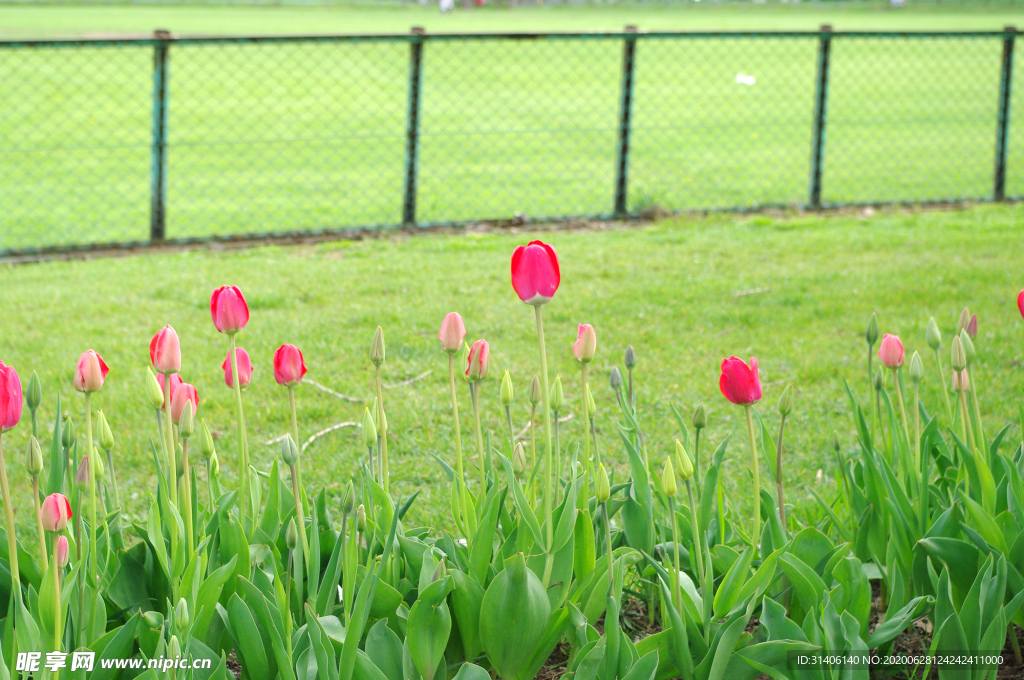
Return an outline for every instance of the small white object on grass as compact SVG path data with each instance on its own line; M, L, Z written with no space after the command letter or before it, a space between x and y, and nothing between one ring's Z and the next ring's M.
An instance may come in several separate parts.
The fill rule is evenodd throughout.
M742 73L738 73L735 78L735 82L739 84L748 85L754 85L756 82L756 78L750 75L746 75Z

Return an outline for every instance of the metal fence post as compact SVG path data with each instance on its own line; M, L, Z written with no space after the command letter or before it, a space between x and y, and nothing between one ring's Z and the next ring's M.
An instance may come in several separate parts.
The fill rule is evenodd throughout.
M832 25L822 25L820 29L821 33L819 40L812 135L811 163L809 189L809 208L821 208L821 192L824 155L824 146L830 51Z
M417 178L419 123L422 55L424 29L420 27L413 27L412 32L414 36L410 44L410 57L406 145L404 181L403 224L413 226L416 221L416 182Z
M1002 201L1005 196L1006 161L1008 141L1008 132L1013 64L1013 54L1016 31L1015 26L1006 26L1004 30L1006 34L1003 40L1003 45L996 141L993 195L994 201Z
M620 92L620 108L617 141L614 211L615 216L620 217L627 215L627 188L629 147L634 79L634 70L637 26L627 25L624 30L623 59Z
M168 88L167 87L167 67L170 33L164 30L156 30L154 36L157 41L154 48L153 99L151 165L151 186L150 237L151 241L159 241L165 239L166 157Z

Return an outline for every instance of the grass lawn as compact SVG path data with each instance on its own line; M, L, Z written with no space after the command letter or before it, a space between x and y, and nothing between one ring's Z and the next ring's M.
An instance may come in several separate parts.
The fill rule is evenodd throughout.
M642 226L604 230L404 236L303 247L268 246L233 252L208 249L88 261L53 262L0 269L0 359L18 368L25 383L35 369L43 382L42 428L49 429L57 391L83 432L83 399L70 388L75 362L84 349L95 348L111 367L106 386L92 402L106 413L115 434L117 472L133 518L145 509L155 479L148 444L155 430L143 389L149 339L168 322L182 336L183 376L199 389L201 415L219 434L218 449L225 476L233 477L237 458L232 399L220 368L228 344L209 321L210 290L225 283L239 284L248 297L252 319L239 338L257 365L245 402L253 459L262 467L279 449L262 443L286 431L287 393L272 380L271 355L279 344L291 341L304 351L310 378L342 394L372 400L372 367L367 354L375 325L383 325L387 345L386 384L434 371L421 381L386 392L393 492L399 498L420 491L410 519L438 527L448 515L441 469L429 454L454 459L445 359L436 338L440 321L452 309L465 315L469 341L485 337L492 347L491 372L481 392L486 428L497 439L506 428L498 396L501 371L510 368L515 384L514 421L519 428L528 420L527 386L538 365L532 314L512 293L507 267L514 246L538 236L556 245L562 264L562 287L545 311L551 375L563 375L568 411L578 410L578 372L571 351L578 321L594 323L600 340L592 373L604 459L624 467L608 376L628 342L636 347L638 399L653 461L672 451L677 431L671 404L688 414L701 399L708 405L710 446L730 435L728 489L738 496L748 487L742 411L722 399L716 387L720 360L732 354L758 357L765 394L758 410L771 426L777 426L775 403L787 382L795 382L797 405L787 430L785 477L800 518L810 506L812 485L827 497L834 495L832 432L850 453L855 446L842 377L867 400L865 327L871 311L878 311L882 331L902 335L908 354L921 349L927 369L922 396L930 409L942 409L933 356L924 343L926 322L934 315L944 335L943 360L948 368L949 338L964 304L980 316L976 376L989 433L1016 416L1021 397L1022 321L1013 302L1024 281L1020 272L1019 243L1024 206L1018 204L951 211L884 211L874 215L713 217L675 219ZM303 458L305 480L337 497L365 451L353 427L321 437ZM335 423L359 420L364 404L347 402L304 384L297 392L301 434L304 438ZM21 523L28 521L28 484L21 459L29 432L27 412L21 426L3 437ZM459 384L465 441L472 451L467 388ZM579 436L578 420L563 425L563 443ZM1015 425L1007 441L1021 436Z
M170 51L168 124L168 238L399 223L402 213L409 49L404 42L365 42L356 44L176 45ZM421 222L612 213L622 53L621 39L579 40L429 42L424 48L417 215ZM628 206L631 210L803 204L807 199L817 40L810 38L641 40L637 48ZM152 91L152 47L1 50L0 190L0 251L45 245L143 240L149 235ZM828 203L989 197L991 187L1002 42L999 38L878 40L857 38L833 41L822 199ZM627 22L645 29L812 29L828 21L838 29L1001 29L1020 9L1010 4L923 3L904 12L883 5L653 5L550 6L459 11L448 17L424 8L0 5L0 37L148 35L155 26L187 33L405 32L414 23L433 31L619 30ZM1024 195L1024 89L1018 87L1012 103L1007 195ZM1024 83L1024 60L1016 60L1014 81ZM756 77L753 86L736 82L738 73Z

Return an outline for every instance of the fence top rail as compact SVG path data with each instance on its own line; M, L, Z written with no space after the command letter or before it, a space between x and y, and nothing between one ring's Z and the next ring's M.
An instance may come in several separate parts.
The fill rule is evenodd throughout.
M317 42L401 42L424 41L498 40L595 40L631 38L638 39L699 39L818 38L826 35L835 38L875 38L884 39L949 38L956 39L985 38L1004 38L1020 31L1008 29L991 31L710 31L642 31L546 32L481 33L433 33L419 32L396 34L336 34L221 36L205 35L172 35L166 38L146 37L100 38L32 39L0 40L0 49L35 48L139 47L172 44L188 45Z

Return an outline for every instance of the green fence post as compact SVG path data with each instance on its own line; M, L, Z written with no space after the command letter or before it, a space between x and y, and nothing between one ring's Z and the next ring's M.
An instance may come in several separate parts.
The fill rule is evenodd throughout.
M1005 197L1006 160L1008 143L1008 132L1013 64L1013 54L1016 31L1015 26L1005 26L1004 31L1001 73L995 157L993 195L994 201L1002 201Z
M157 30L154 34L156 41L154 48L153 100L151 163L151 188L150 241L162 241L165 237L166 156L167 122L167 67L170 33L164 30Z
M414 36L410 44L410 56L406 142L404 178L403 225L414 226L416 221L416 183L417 177L421 76L423 37L426 31L420 27L410 29Z
M627 25L624 30L623 61L620 91L620 106L616 160L616 171L614 209L615 216L622 217L627 215L627 189L629 146L631 123L631 109L633 96L635 51L637 26Z
M809 197L808 203L810 208L816 209L821 207L821 194L824 153L824 146L830 51L832 25L821 25L820 32L817 66L812 139Z

